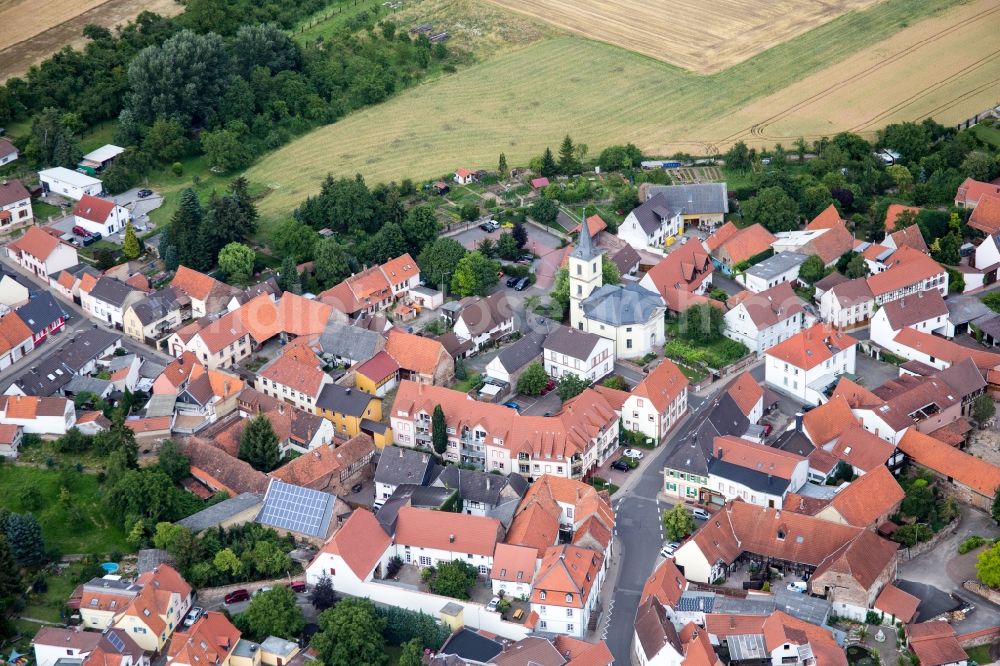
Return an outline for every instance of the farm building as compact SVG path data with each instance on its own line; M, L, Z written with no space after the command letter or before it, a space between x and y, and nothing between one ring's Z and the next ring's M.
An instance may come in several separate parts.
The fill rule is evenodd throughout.
M124 152L124 148L109 144L107 144L83 156L77 168L92 175L99 173L108 166L113 160Z
M649 200L661 193L665 199L667 208L675 213L679 212L683 222L683 226L696 225L704 229L710 229L724 222L724 217L729 211L726 183L699 183L697 184L658 186L650 186L648 192Z
M102 182L98 179L79 172L62 167L49 168L39 172L39 179L45 192L62 195L75 200L79 200L85 195L98 196L103 189Z

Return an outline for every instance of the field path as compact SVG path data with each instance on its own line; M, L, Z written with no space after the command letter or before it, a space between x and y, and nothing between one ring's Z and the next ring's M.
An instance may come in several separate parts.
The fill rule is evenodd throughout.
M181 12L184 8L173 0L46 0L44 11L40 11L38 0L0 0L0 25L5 27L0 34L0 81L24 74L31 65L38 63L67 45L78 47L87 41L81 34L86 24L95 24L110 28L123 24L143 11L149 11L170 17Z

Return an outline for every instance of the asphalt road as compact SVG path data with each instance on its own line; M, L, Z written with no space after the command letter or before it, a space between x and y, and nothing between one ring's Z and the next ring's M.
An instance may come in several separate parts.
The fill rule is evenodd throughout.
M616 514L618 577L611 600L604 600L606 613L610 613L610 620L606 622L605 639L617 663L629 664L634 620L643 586L659 558L659 550L664 541L660 517L662 511L673 505L657 498L662 486L662 470L666 456L691 429L698 427L705 417L709 400L690 394L689 401L691 412L674 430L669 440L658 448L654 455L648 456L634 473L638 476L620 498L613 501Z

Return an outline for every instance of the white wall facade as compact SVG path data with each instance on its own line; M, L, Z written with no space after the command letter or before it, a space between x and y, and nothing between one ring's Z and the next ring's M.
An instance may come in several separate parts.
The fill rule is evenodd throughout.
M727 501L739 498L748 503L764 507L783 508L784 497L790 492L795 492L808 482L809 461L804 459L797 464L792 474L786 491L780 495L758 491L736 481L713 474L709 475L709 487L723 495Z
M80 200L86 193L95 196L101 193L103 186L100 180L87 177L80 178L85 174L80 174L67 169L56 168L39 172L40 181L51 193L62 195L75 200ZM61 176L61 172L68 172L66 179Z
M874 300L870 299L857 303L846 304L839 301L832 289L823 293L820 299L820 313L823 320L837 327L850 326L870 318L875 304Z
M802 312L796 313L782 320L771 326L760 328L752 320L744 304L741 303L724 314L725 325L724 335L729 338L742 343L752 351L758 354L795 335L803 328L805 316Z
M571 374L592 383L610 373L613 369L615 361L615 349L613 341L602 336L586 359L577 358L569 355L558 353L554 350L548 349L543 349L543 361L545 370L551 377L558 379L566 375Z
M610 340L615 343L615 357L623 359L640 358L651 352L660 350L665 343L664 316L665 309L658 309L649 320L642 323L618 326L613 326L589 319L584 319L583 330L593 333Z
M623 425L626 429L640 432L658 444L685 414L688 406L687 399L688 389L686 385L679 395L669 404L664 412L660 413L649 399L630 395L623 404L621 415Z
M130 218L130 214L124 207L116 205L103 222L98 222L76 215L75 218L75 224L93 233L99 233L106 237L124 230L126 224Z
M826 375L837 375L855 372L856 344L837 352L830 358L809 369L799 368L769 354L765 357L765 382L785 393L798 398L809 404L818 405L824 400L824 396L817 391L809 388L810 384Z

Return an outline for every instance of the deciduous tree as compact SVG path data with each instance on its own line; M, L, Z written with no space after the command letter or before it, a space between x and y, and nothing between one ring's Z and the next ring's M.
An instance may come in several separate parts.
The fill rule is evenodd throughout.
M278 585L269 590L260 592L252 598L245 612L239 618L240 629L245 628L252 637L259 641L271 636L275 636L291 640L297 639L305 625L303 614L297 603L296 595L288 586ZM270 542L258 542L257 546Z
M757 195L746 202L743 206L743 212L744 220L749 224L760 224L773 233L797 230L799 225L799 206L781 187L773 186L760 190Z
M442 289L449 284L456 267L466 254L465 248L457 241L451 238L439 238L421 252L418 258L418 264L421 268L421 273L428 284Z
M983 584L993 588L1000 587L1000 541L991 547L981 552L978 556L976 566L977 575L979 579Z
M190 468L189 459L183 455L177 443L172 440L167 440L160 445L158 453L158 468L174 481L179 483L190 475Z
M530 211L530 216L539 223L545 225L550 225L556 222L559 211L557 203L553 200L543 196L538 198L532 205Z
M799 278L808 284L812 285L827 275L827 270L821 258L817 255L810 255L801 265L799 269Z
M318 653L324 666L354 666L358 664L364 664L372 666L387 666L388 658L385 652L382 632L386 621L379 617L371 600L351 598L340 601L336 606L321 613L318 619L319 631L313 638L311 645Z
M678 335L683 339L696 344L709 344L721 339L725 324L723 313L719 309L708 303L703 303L692 306L681 312L678 318Z
M440 564L429 585L433 593L458 599L469 599L470 588L475 584L478 577L478 570L471 565L461 560L452 560L452 561Z
M549 378L543 366L540 362L536 361L530 364L519 377L517 383L517 392L525 395L539 395L544 389Z
M690 511L682 504L677 504L669 510L662 513L662 521L665 532L668 538L673 541L678 541L695 531L695 525L693 517Z
M844 276L853 279L864 277L868 274L868 268L863 256L860 254L856 254L848 261Z
M221 270L234 282L238 284L246 284L253 271L255 258L256 256L253 250L244 244L236 242L231 242L223 247L219 252L218 259L218 264Z
M476 295L485 296L498 280L499 263L488 258L478 251L474 251L463 256L454 269L451 286L453 291L462 297Z
M995 403L988 393L983 393L976 398L973 405L972 415L978 424L983 425L995 415L996 409Z
M556 393L563 402L567 401L583 392L588 387L590 383L574 374L569 373L562 376L559 381L556 388Z

